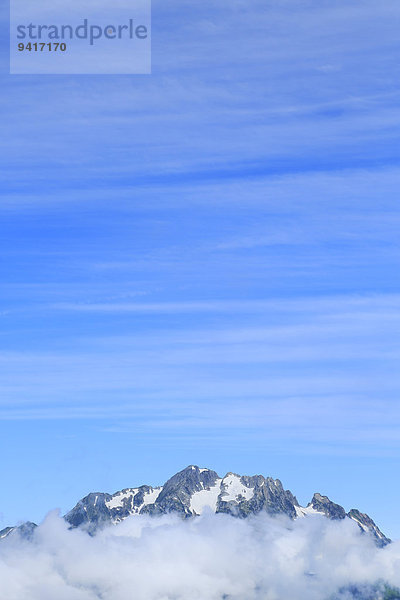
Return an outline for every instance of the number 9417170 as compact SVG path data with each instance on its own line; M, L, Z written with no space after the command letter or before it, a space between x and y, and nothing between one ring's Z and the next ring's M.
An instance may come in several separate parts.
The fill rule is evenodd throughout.
M67 45L64 43L56 43L52 42L44 43L43 42L39 43L38 42L32 43L30 42L26 44L22 43L18 43L18 51L22 52L25 51L43 52L44 51L58 51L65 52L67 49Z

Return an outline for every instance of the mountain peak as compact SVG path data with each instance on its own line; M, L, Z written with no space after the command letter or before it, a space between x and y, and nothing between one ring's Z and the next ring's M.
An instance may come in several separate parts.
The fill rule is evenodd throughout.
M285 490L280 480L260 475L240 475L231 471L221 478L214 470L190 465L169 478L163 486L154 487L146 485L124 489L113 494L99 492L91 493L84 497L64 517L72 528L83 527L91 534L95 534L98 529L108 525L116 524L133 515L160 515L174 513L184 518L192 518L205 512L222 513L241 518L262 513L273 515L285 515L292 520L302 517L309 518L317 514L333 520L352 519L359 527L361 531L372 535L377 545L382 546L390 542L384 535L369 516L353 508L348 514L343 507L333 502L326 496L316 492L307 507L301 507L291 491ZM0 539L9 535L17 529L23 535L31 535L36 525L27 524L18 528L7 528L0 533Z
M312 508L317 512L323 513L329 518L334 520L343 519L346 517L346 513L343 507L333 502L326 496L324 496L319 493L315 493L311 501L308 506Z

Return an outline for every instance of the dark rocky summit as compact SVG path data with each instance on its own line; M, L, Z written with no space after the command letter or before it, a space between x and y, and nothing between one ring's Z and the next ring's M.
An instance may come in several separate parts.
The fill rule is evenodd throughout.
M323 496L319 493L315 493L311 501L308 506L316 511L325 514L329 519L336 520L343 519L346 517L346 513L344 509L340 505L336 504L330 500L327 496Z

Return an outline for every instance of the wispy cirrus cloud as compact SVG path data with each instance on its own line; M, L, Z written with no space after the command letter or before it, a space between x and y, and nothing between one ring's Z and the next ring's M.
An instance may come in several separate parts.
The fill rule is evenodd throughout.
M2 283L0 348L2 455L7 456L9 482L30 481L33 502L61 489L66 479L58 465L69 466L73 485L86 487L93 473L100 473L92 488L102 487L105 470L141 469L140 454L156 473L164 460L173 472L182 455L209 454L261 465L264 460L293 470L329 473L339 489L376 477L383 485L365 494L378 509L397 518L396 494L378 499L378 493L392 487L398 445L394 433L398 415L398 200L394 192L399 186L398 0L361 3L236 1L223 6L211 0L200 3L155 2L153 11L153 76L148 78L22 78L3 77L1 155ZM22 500L14 496L5 511L16 511ZM56 441L73 434L74 444Z

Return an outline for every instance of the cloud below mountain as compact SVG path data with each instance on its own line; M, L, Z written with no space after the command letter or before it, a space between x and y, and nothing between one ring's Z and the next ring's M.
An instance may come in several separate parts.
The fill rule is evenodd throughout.
M350 584L369 586L380 580L400 586L400 542L395 542L383 549L378 549L370 538L360 533L358 526L349 520L335 522L318 516L294 521L284 518L273 518L262 515L243 520L224 515L205 514L200 517L183 521L175 516L152 517L138 516L129 518L117 526L106 528L93 537L81 530L68 530L68 524L53 511L38 528L32 541L25 540L16 534L0 542L0 579L4 596L9 600L125 600L131 598L138 600L196 599L267 600L322 600ZM345 592L341 598L349 598Z

